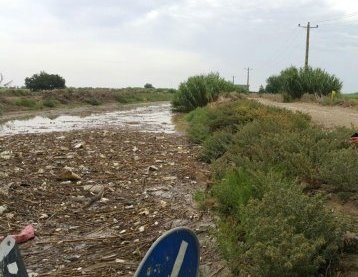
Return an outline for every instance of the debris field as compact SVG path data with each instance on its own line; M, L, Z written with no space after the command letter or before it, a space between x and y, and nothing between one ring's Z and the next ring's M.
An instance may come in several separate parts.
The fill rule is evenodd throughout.
M215 228L213 221L206 212L198 209L193 197L197 191L204 191L209 182L209 167L197 160L198 146L191 145L184 136L177 134L151 133L109 128L38 134L24 134L0 137L0 236L19 233L26 225L31 224L35 227L35 238L20 245L20 250L30 276L132 276L144 255L154 241L166 231L174 227L185 226L190 227L198 235L201 246L201 272L206 276L221 276L225 268L218 254L212 232Z

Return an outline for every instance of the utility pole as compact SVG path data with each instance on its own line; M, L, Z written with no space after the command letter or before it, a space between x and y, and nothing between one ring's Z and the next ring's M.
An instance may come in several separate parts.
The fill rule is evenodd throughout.
M317 28L318 28L318 25L312 27L311 25L310 27L310 21L309 23L308 21L307 26L301 26L301 24L298 24L298 27L305 28L307 32L306 35L306 43L305 60L305 68L309 67L308 66L309 49L310 30L310 29Z
M232 83L235 84L235 76L232 76Z
M243 69L246 70L247 70L247 89L249 93L250 81L250 70L254 70L252 68L248 67Z

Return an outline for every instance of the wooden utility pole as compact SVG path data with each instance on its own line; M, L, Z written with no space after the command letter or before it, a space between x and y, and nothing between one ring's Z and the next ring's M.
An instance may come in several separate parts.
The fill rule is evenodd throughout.
M243 69L246 70L247 70L247 89L249 93L250 81L250 70L252 70L252 68L248 67Z
M309 23L308 21L307 26L301 26L301 24L298 24L298 27L305 28L307 33L306 34L306 43L305 60L305 66L307 69L308 65L309 51L309 45L310 33L310 29L314 28L318 28L318 25L312 27L311 25L310 27L310 21Z

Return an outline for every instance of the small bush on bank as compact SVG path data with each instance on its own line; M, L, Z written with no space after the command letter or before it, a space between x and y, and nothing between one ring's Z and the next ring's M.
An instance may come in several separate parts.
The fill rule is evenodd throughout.
M334 185L336 191L345 192L352 192L356 193L358 190L357 179L358 181L358 160L357 149L348 148L346 149L336 149L321 155L323 155L319 169L319 177L323 183L326 183L330 185Z
M207 75L199 75L187 78L188 80L180 84L179 87L178 92L174 95L174 99L172 101L173 110L180 112L188 112L196 108L206 106L210 102L215 101L218 97L220 93L225 92L235 91L235 87L232 83L227 81L222 78L217 74L212 73Z
M217 198L221 212L227 215L238 215L240 212L240 208L244 205L246 205L251 198L257 198L261 196L264 189L264 184L261 183L259 178L253 174L247 171L242 168L235 168L227 171L225 175L213 188L213 195Z
M240 276L313 276L338 258L338 250L341 245L341 240L343 233L340 227L340 222L335 219L334 215L325 209L323 202L319 197L309 197L305 195L294 184L276 183L268 187L262 199L251 199L248 204L242 208L239 220L243 235L239 243L237 260Z
M210 162L222 156L228 149L233 142L233 136L230 132L224 131L219 131L214 133L208 139L207 138L203 144L203 149L200 155L200 159L206 162Z
M53 108L57 105L57 101L55 99L51 98L45 98L43 101L43 106L51 108Z

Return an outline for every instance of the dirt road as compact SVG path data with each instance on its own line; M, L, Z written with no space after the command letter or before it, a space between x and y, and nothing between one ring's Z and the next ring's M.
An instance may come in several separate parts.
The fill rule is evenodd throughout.
M295 102L291 103L286 103L276 102L268 99L262 98L250 98L263 104L277 107L284 108L294 111L300 111L309 114L312 118L313 121L319 125L329 128L338 127L352 127L358 130L358 110L350 108L345 108L337 106L323 106L318 104L312 103Z
M188 143L186 137L176 134L145 133L121 129L100 129L40 134L24 134L0 137L0 205L3 209L0 219L0 235L19 232L26 224L33 224L36 230L36 238L20 246L28 270L36 276L132 276L136 268L150 246L162 233L174 227L187 226L193 229L198 234L201 245L201 268L206 277L216 272L223 273L223 268L213 237L209 234L214 225L208 215L197 209L193 196L197 190L204 190L208 180L209 170L207 165L197 161L198 148Z

